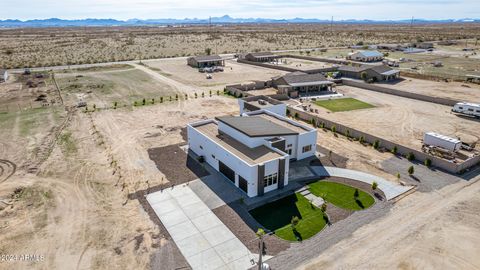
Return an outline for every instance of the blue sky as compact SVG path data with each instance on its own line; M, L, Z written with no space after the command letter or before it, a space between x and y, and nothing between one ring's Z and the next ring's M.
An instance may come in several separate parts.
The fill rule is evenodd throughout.
M430 19L443 19L476 18L480 17L480 0L325 0L211 0L207 1L201 0L18 0L12 1L0 0L0 19L42 19L55 17L65 19L100 18L126 19L133 18L145 19L160 18L208 18L208 16L222 16L226 14L238 18L258 17L267 18L292 18L296 17L309 18L328 19L332 16L336 19L371 19L375 20L392 19L407 19L412 17Z

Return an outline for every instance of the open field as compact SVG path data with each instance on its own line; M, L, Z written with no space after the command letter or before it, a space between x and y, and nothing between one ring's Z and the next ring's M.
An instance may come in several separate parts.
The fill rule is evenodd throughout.
M427 40L473 38L479 37L478 24L468 24L430 25L424 24L411 27L407 25L351 25L337 25L319 24L227 25L210 28L206 26L170 27L121 27L51 28L45 29L39 28L21 29L0 29L0 54L4 56L0 58L0 66L7 68L60 65L117 61L124 60L158 58L203 54L206 48L211 48L214 53L234 53L252 51L262 51L354 45L361 41L367 44L402 42L412 42L419 38Z
M314 104L318 106L322 107L332 112L350 111L353 110L364 109L373 108L374 106L365 102L352 98L338 98L340 99L320 100L314 101Z
M451 99L455 100L472 102L476 103L480 103L480 85L472 84L468 84L457 82L438 82L427 80L423 80L405 77L403 80L397 82L389 83L385 83L386 87L400 90L415 93L431 96Z
M320 231L326 224L326 219L323 212L318 208L312 205L303 195L297 193L274 202L260 207L250 211L251 214L258 222L271 231L275 231L275 235L283 239L290 241L297 241L297 238L305 240L311 237ZM296 232L292 229L291 220L295 216L300 219L297 225L295 226Z
M480 138L477 130L480 130L480 122L460 117L450 113L450 107L395 96L361 89L347 86L337 86L337 91L353 98L372 104L375 108L360 110L353 112L340 112L332 113L319 106L319 115L348 126L398 143L418 149L421 149L423 136L423 132L432 131L437 132L449 136L458 137L467 142L477 142Z
M57 73L56 78L63 97L67 105L75 105L78 101L82 100L86 101L89 105L96 104L97 108L112 107L114 102L118 102L119 107L125 105L131 106L134 101L140 103L144 98L150 101L153 98L158 100L161 97L166 97L180 93L170 86L157 80L140 70L131 68L120 70L113 70L90 72L81 72Z
M230 84L247 83L256 80L268 80L276 76L286 74L287 72L238 63L233 60L229 60L225 61L224 72L220 72L212 73L212 79L206 79L206 73L201 73L195 68L188 66L185 59L179 58L181 59L167 59L145 62L145 64L153 70L172 79L197 88L212 90L222 90L226 85Z

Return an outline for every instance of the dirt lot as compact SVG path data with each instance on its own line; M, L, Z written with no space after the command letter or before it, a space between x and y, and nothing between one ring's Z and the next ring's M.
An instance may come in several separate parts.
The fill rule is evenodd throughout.
M37 73L25 75L21 74L11 75L7 83L0 83L0 112L15 112L23 109L40 108L44 106L51 106L62 102L61 101L50 74L46 72L41 72Z
M423 133L429 131L433 131L446 135L460 138L467 141L478 141L480 137L477 130L480 130L480 122L463 118L450 113L450 108L446 106L409 99L346 86L338 86L337 91L346 95L371 104L376 106L375 108L358 110L347 112L341 112L331 113L326 109L314 105L319 111L319 115L348 126L398 143L418 149L421 149Z
M301 70L305 70L318 69L331 67L334 65L326 62L324 62L312 61L300 59L292 58L281 58L278 64L275 65L281 66L298 69Z
M128 66L122 69L113 69L105 68L94 71L74 71L66 73L56 73L56 78L66 105L76 105L78 101L83 100L92 107L94 103L99 108L112 107L114 102L118 102L118 108L124 105L131 106L135 101L138 103L142 102L144 98L150 101L153 97L158 100L161 97L173 95L179 92L168 84L161 82L148 74L131 66Z
M472 84L468 84L457 82L438 82L426 80L423 80L405 77L405 80L395 83L386 83L387 87L404 91L410 92L437 97L448 98L461 101L466 101L471 102L480 103L480 85Z
M186 63L186 59L166 59L164 60L152 61L144 62L150 67L161 74L185 84L210 90L222 90L226 85L230 84L247 83L256 80L268 80L276 76L282 75L288 73L281 71L244 64L240 64L233 60L227 60L225 63L224 72L220 72L212 73L213 79L206 79L206 74L198 72L198 69L190 67Z
M88 114L79 111L73 112L67 126L60 130L55 129L66 118L62 109L57 117L50 107L32 115L11 114L1 115L1 158L18 164L15 174L8 179L1 175L0 196L0 227L4 233L0 237L0 250L2 254L34 254L43 256L43 260L34 262L10 262L0 264L0 269L64 269L68 268L89 269L104 269L119 268L136 269L181 267L171 242L164 237L136 200L126 199L129 193L168 181L149 158L147 149L182 142L181 128L188 122L227 113L239 113L235 98L215 97L161 104L133 109L117 109ZM42 141L55 141L52 147L44 151L46 161L40 164L36 174L28 174L22 163L33 161L30 157L37 147L50 145ZM2 173L10 174L11 166L1 161ZM39 126L34 119L49 119ZM59 135L55 142L56 131ZM23 124L27 116L29 121Z
M388 215L365 226L358 230L349 238L338 243L324 252L317 258L298 269L352 269L356 268L369 269L480 269L480 260L478 256L480 249L479 243L480 239L480 217L476 214L480 209L480 180L473 183L461 182L448 186L436 193L415 193L396 204Z

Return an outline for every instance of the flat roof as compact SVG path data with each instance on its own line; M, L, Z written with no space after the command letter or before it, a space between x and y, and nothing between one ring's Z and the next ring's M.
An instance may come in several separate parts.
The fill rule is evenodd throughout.
M299 134L299 132L287 126L267 118L262 115L255 115L251 116L246 116L242 117L238 116L229 116L217 117L216 119L221 122L233 128L250 137L282 136L283 135L295 135Z
M254 148L250 148L240 142L225 134L218 134L218 125L213 121L193 127L209 138L213 141L222 146L223 148L237 156L246 162L251 165L255 165L260 164L265 162L283 157L281 154L263 145ZM241 118L247 118L246 116Z
M253 114L255 115L263 118L276 124L287 128L296 132L300 134L307 132L312 130L305 127L304 128L302 124L295 125L286 120L273 116L264 112L262 112L258 114ZM253 116L248 116L251 117Z

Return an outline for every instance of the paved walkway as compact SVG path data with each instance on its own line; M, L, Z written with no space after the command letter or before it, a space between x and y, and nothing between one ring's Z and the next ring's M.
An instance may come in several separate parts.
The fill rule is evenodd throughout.
M397 184L391 182L380 177L359 171L353 170L334 167L310 166L312 171L319 176L328 176L341 177L355 180L363 182L371 185L374 181L378 183L378 188L383 191L388 201L414 188L413 186L404 186Z
M147 200L169 233L183 255L193 269L247 269L252 267L250 260L257 259L237 237L228 229L199 197L192 191L190 187L181 185L182 186L176 186L172 189L167 189L147 195Z

